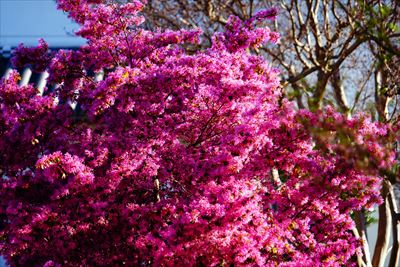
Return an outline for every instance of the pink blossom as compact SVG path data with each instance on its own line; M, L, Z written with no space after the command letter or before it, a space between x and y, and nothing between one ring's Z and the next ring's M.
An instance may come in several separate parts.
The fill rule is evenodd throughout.
M33 85L18 86L19 75L15 72L0 82L0 181L1 253L11 266L198 266L232 265L265 266L351 266L361 243L351 232L354 225L349 212L380 203L381 171L393 165L394 153L385 147L385 138L393 131L388 127L375 123L362 116L349 120L331 108L314 113L304 110L296 111L291 103L283 98L277 70L262 58L249 53L249 47L258 47L267 41L276 42L279 35L266 27L257 27L259 20L275 18L276 10L261 11L255 18L244 22L234 16L230 18L224 32L215 34L211 49L189 54L183 49L183 43L197 43L201 31L149 31L139 28L144 19L138 14L144 3L137 1L119 5L112 1L90 0L59 0L57 5L82 26L77 34L88 39L88 43L76 51L61 50L52 55L47 54L47 45L41 41L38 48L18 48L14 62L17 66L37 62L50 73L49 82L61 84L56 91L38 95ZM105 79L97 82L87 74L104 69ZM72 110L68 102L78 102L79 108Z

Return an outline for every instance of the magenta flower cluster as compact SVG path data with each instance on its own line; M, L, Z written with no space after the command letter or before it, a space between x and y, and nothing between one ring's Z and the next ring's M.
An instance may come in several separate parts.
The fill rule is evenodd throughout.
M15 72L0 82L0 252L11 266L298 266L352 266L361 243L351 232L354 225L350 215L352 211L370 207L380 201L379 191L381 182L378 169L387 167L394 158L378 141L387 134L387 129L362 117L349 120L331 110L324 113L297 112L283 97L278 77L278 71L262 58L249 53L249 48L256 47L267 41L277 42L278 34L265 27L256 27L262 19L273 19L277 10L262 11L251 20L243 22L234 17L230 18L225 32L216 34L211 49L189 54L182 48L182 44L195 43L200 39L200 30L153 32L138 27L144 20L138 13L143 5L137 0L122 5L98 0L59 0L57 5L82 26L78 33L89 41L77 51L62 50L50 55L43 40L37 48L19 47L15 53L15 66L20 67L29 64L35 69L49 71L49 82L59 83L58 89L40 95L32 85L18 86L19 74ZM357 158L366 155L352 154L339 142L317 143L316 133L320 128L327 129L328 139L337 140L340 136L339 128L353 129L355 144L376 161L376 170L361 167ZM100 81L92 78L87 72L104 70L106 76ZM76 110L71 109L70 102L78 102Z

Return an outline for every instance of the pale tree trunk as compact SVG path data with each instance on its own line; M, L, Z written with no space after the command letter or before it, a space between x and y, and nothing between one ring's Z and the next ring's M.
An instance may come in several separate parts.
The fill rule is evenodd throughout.
M364 260L363 261L364 255L365 254L361 255L357 254L357 266L360 267L367 267L367 266ZM354 236L358 239L360 239L361 238L356 227L353 227L352 231L353 231ZM363 249L363 254L364 252L364 248ZM362 245L364 246L364 244Z
M350 110L345 92L345 90L342 83L342 78L340 73L340 69L336 69L333 73L330 79L333 89L336 101L341 112L347 116L349 119L350 115Z
M365 266L370 267L372 266L371 262L371 258L368 241L367 239L365 215L363 211L358 211L356 212L355 213L355 219L357 231L358 235L362 242L362 252L363 250L362 265L360 266Z
M397 204L393 188L393 186L390 186L389 197L389 203L391 211L392 222L393 240L393 244L391 252L389 266L398 266L399 262L400 254L400 221Z
M388 94L387 90L387 77L384 65L380 64L377 68L375 72L375 104L378 114L380 122L381 121L388 121L389 118L388 105L391 98Z
M389 194L391 186L390 182L384 180L382 188L381 193L384 203L379 206L379 215L378 234L372 261L372 265L375 267L383 267L384 265L388 248L390 239L391 224L391 211L389 203Z

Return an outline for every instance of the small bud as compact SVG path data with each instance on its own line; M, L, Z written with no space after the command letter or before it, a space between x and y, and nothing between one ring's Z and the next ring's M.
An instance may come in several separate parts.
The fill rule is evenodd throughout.
M39 140L35 138L31 141L32 145L35 145L39 143Z

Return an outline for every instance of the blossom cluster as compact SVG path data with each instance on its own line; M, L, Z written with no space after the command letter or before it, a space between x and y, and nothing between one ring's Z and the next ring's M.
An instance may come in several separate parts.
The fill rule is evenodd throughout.
M217 34L210 49L190 54L183 49L183 44L197 42L201 31L179 31L151 32L138 27L143 20L138 14L143 4L138 1L117 5L111 1L59 0L57 5L83 26L77 33L88 39L88 43L76 51L58 51L46 61L50 81L60 84L54 92L46 88L43 95L38 94L32 85L19 86L16 72L0 82L0 252L11 266L232 266L352 266L361 243L353 234L351 212L380 202L379 192L381 181L379 169L389 166L394 156L387 152L381 142L388 130L361 117L349 120L331 110L320 114L295 110L292 104L283 98L277 70L262 58L249 53L249 49L266 41L276 41L278 35L267 28L256 28L257 20L274 18L276 11L265 11L249 21L242 22L232 16L225 32ZM15 66L26 64L22 60L34 54L45 59L49 54L21 47L16 52ZM107 74L102 81L91 78L86 72L102 70ZM75 101L79 104L74 111L68 103ZM374 162L366 164L365 159L373 156Z

